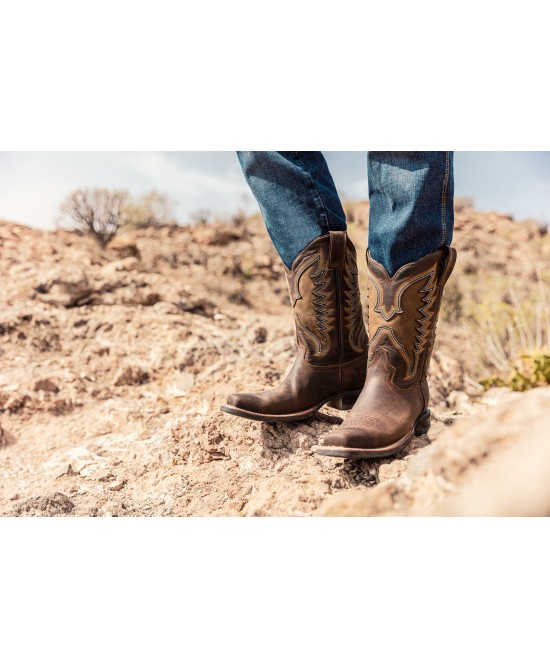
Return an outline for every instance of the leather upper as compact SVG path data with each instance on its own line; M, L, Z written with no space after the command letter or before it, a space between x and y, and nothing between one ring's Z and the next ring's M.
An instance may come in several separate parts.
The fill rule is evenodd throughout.
M297 343L304 350L307 362L314 366L349 362L367 351L368 340L363 318L358 279L358 273L355 248L345 232L331 232L314 240L296 259L291 269L286 271L291 304L294 314Z
M363 317L358 280L355 248L345 232L331 232L314 240L298 256L286 274L291 304L294 314L297 348L297 355L290 373L276 388L259 393L239 393L230 395L226 400L229 405L264 415L280 416L306 411L346 392L359 392L364 385L368 350L368 339Z
M443 247L418 261L402 266L391 278L386 270L367 253L369 276L369 306L368 329L370 337L366 383L356 403L340 427L324 438L324 445L343 448L378 449L390 447L411 433L415 422L428 406L429 398L427 372L434 341L443 288L453 269L456 259L456 251L450 247Z

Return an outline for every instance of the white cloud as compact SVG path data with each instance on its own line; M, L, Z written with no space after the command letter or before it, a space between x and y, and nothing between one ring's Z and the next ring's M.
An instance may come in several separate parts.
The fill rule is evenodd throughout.
M17 221L44 228L51 227L56 219L59 204L70 190L80 187L100 187L123 188L137 195L154 189L167 193L176 204L176 215L184 223L192 211L201 208L206 208L218 213L228 213L245 204L248 190L234 154L213 154L200 160L210 164L199 168L193 164L193 154L152 152L24 153L0 153L0 218Z

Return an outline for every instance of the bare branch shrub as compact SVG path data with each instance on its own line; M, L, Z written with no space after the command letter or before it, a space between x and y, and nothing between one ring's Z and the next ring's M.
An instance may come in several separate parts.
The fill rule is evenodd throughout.
M123 190L95 189L79 189L70 193L60 206L61 214L70 220L76 229L93 235L103 248L113 238L124 221L124 213L129 197L128 192Z

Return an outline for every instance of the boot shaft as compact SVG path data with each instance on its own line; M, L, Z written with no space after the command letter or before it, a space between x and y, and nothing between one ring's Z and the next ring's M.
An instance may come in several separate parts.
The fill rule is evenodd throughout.
M385 350L395 370L393 382L401 386L406 387L425 380L435 338L435 333L443 289L453 269L456 259L456 249L445 246L415 262L402 266L391 278L383 266L375 262L367 251L367 262L369 270L369 306L368 327L370 339L369 346L369 365L373 364L380 351Z
M367 349L368 341L362 313L355 248L345 232L331 232L314 240L296 258L290 270L286 270L290 299L295 321L297 345L304 351L306 361L312 366L321 366L345 364L364 354Z

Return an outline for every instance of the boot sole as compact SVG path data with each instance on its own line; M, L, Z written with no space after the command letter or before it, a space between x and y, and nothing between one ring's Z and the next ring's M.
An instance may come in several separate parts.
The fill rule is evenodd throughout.
M419 436L427 433L431 424L431 418L429 409L426 409L415 422L413 429L398 441L382 448L372 449L349 448L329 446L320 446L315 450L316 454L327 456L344 458L349 459L375 459L388 457L394 455L405 448L411 441L414 436Z
M299 421L307 419L319 411L325 405L332 407L338 410L351 410L361 391L361 389L353 392L349 392L324 400L315 406L304 411L293 413L277 415L264 414L255 412L229 405L221 405L220 410L232 415L251 420L270 422L288 422Z

